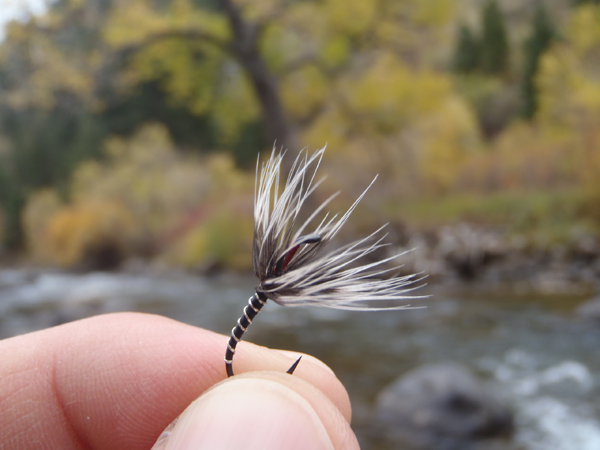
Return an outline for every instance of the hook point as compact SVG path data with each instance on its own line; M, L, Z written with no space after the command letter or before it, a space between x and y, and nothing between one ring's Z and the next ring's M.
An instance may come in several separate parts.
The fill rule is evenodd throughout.
M297 367L302 357L301 355L295 362L287 371L286 373L291 374L289 375L293 374L293 373Z

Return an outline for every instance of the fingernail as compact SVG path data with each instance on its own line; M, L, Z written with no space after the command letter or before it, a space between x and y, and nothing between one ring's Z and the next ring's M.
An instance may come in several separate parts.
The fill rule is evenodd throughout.
M188 407L178 419L171 431L165 447L166 450L284 450L333 450L333 445L323 424L309 402L293 390L277 382L267 380L244 378L246 379L233 379L214 388L203 395Z

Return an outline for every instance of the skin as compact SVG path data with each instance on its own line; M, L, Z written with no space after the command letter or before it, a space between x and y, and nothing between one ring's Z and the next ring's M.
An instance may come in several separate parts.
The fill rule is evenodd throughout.
M132 313L119 313L90 318L49 329L0 341L0 450L33 448L62 449L150 449L162 431L196 399L209 390L218 391L221 385L246 378L276 384L282 392L291 392L290 398L302 398L308 402L325 428L335 450L358 449L357 441L350 428L351 408L347 392L329 368L315 358L305 355L293 376L283 373L299 355L240 342L234 362L235 370L239 375L227 380L223 360L228 337L158 316Z

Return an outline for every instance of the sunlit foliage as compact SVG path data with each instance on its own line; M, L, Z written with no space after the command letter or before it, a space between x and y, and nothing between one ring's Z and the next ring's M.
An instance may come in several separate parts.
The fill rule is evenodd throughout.
M24 209L22 215L23 226L25 233L25 240L30 254L35 260L43 262L49 262L53 260L47 241L47 227L52 217L63 207L63 203L55 190L49 189L44 189L36 192L30 196Z
M75 173L71 184L72 200L63 206L52 192L42 192L31 197L25 210L28 244L35 254L67 266L94 264L115 266L130 256L150 256L173 245L187 256L178 259L187 265L200 264L205 259L214 257L219 264L226 259L222 254L230 255L228 248L219 247L219 230L224 230L223 222L216 218L238 205L251 204L253 177L236 171L231 158L219 155L203 160L177 153L164 127L156 125L143 128L132 140L112 139L106 145L106 162L91 161L80 166ZM194 251L176 242L198 227L206 229L211 239L209 246ZM251 206L235 209L241 218L246 214L251 220ZM241 244L232 244L236 248L251 240L251 232ZM109 250L111 259L108 263L101 260Z
M0 203L5 241L17 245L23 235L28 249L38 258L68 266L114 265L130 257L156 258L190 267L248 269L254 165L258 151L269 151L273 143L291 149L329 147L323 169L331 175L323 187L325 193L342 188L342 204L361 192L377 172L382 176L369 192L373 216L393 204L476 194L496 196L503 192L584 191L588 202L584 215L600 215L600 131L600 89L598 79L600 13L593 1L572 7L563 18L532 2L509 5L495 1L407 0L310 0L292 3L279 0L152 1L148 0L57 1L47 14L24 24L12 23L0 48ZM109 234L122 225L123 241L110 241Z
M539 120L546 133L565 146L578 161L578 175L590 197L586 211L600 221L600 127L600 81L598 77L600 56L600 6L588 4L578 8L574 13L567 28L565 40L554 45L551 51L542 58L540 73L537 80L540 91Z
M54 262L65 267L71 267L78 265L93 269L110 269L115 267L129 251L128 247L131 243L135 228L133 218L127 209L122 204L111 202L85 202L62 208L54 215L49 220L44 238L45 254Z
M225 211L209 218L180 239L165 256L167 261L189 268L199 268L207 270L216 269L226 269L240 271L250 271L252 267L252 236L254 227L252 217L241 215L236 211Z

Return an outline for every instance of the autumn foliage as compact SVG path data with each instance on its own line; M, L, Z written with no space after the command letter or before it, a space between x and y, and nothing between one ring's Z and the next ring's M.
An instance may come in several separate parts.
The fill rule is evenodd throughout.
M22 24L12 23L0 48L0 81L6 93L0 99L0 201L7 243L22 242L33 257L70 267L111 265L134 256L189 267L248 269L252 227L253 168L258 152L270 151L275 140L294 154L301 148L317 149L327 144L325 192L343 189L340 205L347 203L379 173L380 178L369 195L372 214L412 222L404 204L433 204L466 197L523 199L522 206L541 194L565 205L567 227L585 227L595 233L600 227L600 86L597 62L600 57L600 6L590 2L558 8L536 2L464 2L464 8L449 0L333 0L300 2L220 0L206 4L190 0L106 2L59 1L43 16ZM450 220L503 220L490 214L457 208Z
M150 124L129 140L114 139L107 142L105 150L106 158L103 162L91 161L81 165L75 172L70 185L71 201L63 203L55 192L46 190L31 196L24 214L28 245L32 253L38 260L71 267L113 268L127 258L165 256L166 261L193 267L203 263L238 269L247 269L251 251L252 223L251 197L253 176L235 170L232 159L221 154L203 158L178 156L163 126Z

